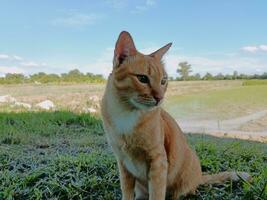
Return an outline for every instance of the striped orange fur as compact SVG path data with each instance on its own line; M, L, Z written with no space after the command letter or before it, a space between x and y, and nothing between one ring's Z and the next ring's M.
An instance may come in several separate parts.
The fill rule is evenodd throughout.
M141 199L158 200L164 200L166 195L170 195L173 199L177 199L182 195L194 193L197 188L200 184L211 183L220 183L226 180L238 180L238 176L236 172L225 172L214 175L202 175L200 163L196 153L189 146L184 135L175 120L165 111L160 106L167 88L167 75L162 60L163 55L167 52L171 45L170 43L150 55L145 55L137 51L132 38L129 33L124 31L120 35L115 47L112 73L109 76L102 102L102 106L101 110L106 134L109 142L116 156L120 173L120 178L123 200ZM243 172L239 175L247 180L251 177L248 174Z

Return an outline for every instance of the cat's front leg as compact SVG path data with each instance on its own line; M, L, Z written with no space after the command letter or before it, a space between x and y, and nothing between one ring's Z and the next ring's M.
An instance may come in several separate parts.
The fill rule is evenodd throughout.
M134 200L134 195L135 179L129 171L127 170L122 162L118 160L118 163L120 175L120 182L122 193L122 200Z
M168 165L167 160L167 158L165 154L160 154L153 156L151 160L149 172L148 176L149 180L149 185L148 183L149 189L149 200L164 200L165 198L166 192L167 172Z

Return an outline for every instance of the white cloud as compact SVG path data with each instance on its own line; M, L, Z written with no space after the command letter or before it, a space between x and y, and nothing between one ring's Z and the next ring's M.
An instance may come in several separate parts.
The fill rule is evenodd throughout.
M244 51L253 53L258 51L260 49L256 46L247 46L240 48Z
M135 8L136 9L131 12L133 13L140 13L147 10L148 8L147 7L143 5L144 6L138 5L140 6L136 6Z
M117 9L121 9L125 7L126 7L126 6L128 2L127 0L106 0L106 4L107 3L113 7L113 8Z
M148 6L152 6L156 4L156 1L154 0L146 0L146 5Z
M10 58L10 56L5 54L0 54L0 59L5 60Z
M147 10L151 7L156 5L156 0L142 0L142 2L137 4L133 5L134 9L130 11L131 13L136 14L141 13ZM129 5L129 0L106 0L106 3L110 5L115 9L121 10L122 9L123 9ZM133 1L134 3L136 2L134 1Z
M0 54L0 60L3 59L3 61L4 62L0 63L0 75L3 75L7 73L18 73L29 74L49 69L49 67L47 63L43 62L37 62L30 60L25 59L20 56L16 55Z
M0 54L0 60L8 60L15 61L19 61L23 60L23 58L19 56L15 55Z
M26 67L43 67L47 66L47 64L43 62L42 63L38 63L33 61L27 61L29 62L24 62L20 63L21 66Z
M241 50L252 53L259 52L267 52L267 45L260 45L256 46L246 46L241 48Z
M14 60L21 61L23 60L23 58L19 56L15 55L13 56Z
M193 74L195 73L199 73L203 75L207 72L211 73L215 75L219 73L227 74L232 74L236 69L239 73L252 74L261 72L267 72L267 61L257 57L242 57L241 55L235 56L223 56L225 57L215 59L206 57L192 56L170 54L165 57L166 69L170 76L177 76L176 70L178 66L178 63L185 61L192 65Z
M267 59L261 58L254 55L249 57L241 54L220 54L218 53L215 58L208 56L192 56L181 54L180 51L170 49L170 50L164 57L164 61L167 73L171 76L175 77L178 76L176 71L179 63L185 61L192 65L192 74L199 73L202 75L206 74L207 72L211 73L215 75L219 73L228 74L232 74L236 70L240 73L250 74L267 72ZM82 71L87 71L98 74L103 74L106 78L112 70L113 48L106 48L103 52L95 62L90 63L84 67ZM161 47L153 45L153 47L145 48L139 50L145 54L150 54Z
M234 54L221 53L215 53L211 55L205 54L200 56L194 55L187 55L181 52L184 50L177 48L171 48L164 58L166 69L169 75L175 77L178 75L176 71L179 62L187 61L192 67L193 73L199 73L203 76L207 71L215 75L219 73L228 74L236 70L240 73L250 74L267 72L267 57L256 54L245 54L238 52ZM112 70L112 62L114 50L113 46L103 50L103 52L93 60L87 64L82 65L78 63L72 65L69 63L53 64L54 68L51 65L44 62L38 62L22 58L16 55L17 57L4 54L0 54L3 59L5 64L2 63L0 69L0 74L11 73L19 73L30 74L42 71L49 73L66 72L71 69L77 68L83 72L90 72L96 74L103 74L106 78ZM162 47L151 43L153 44L145 45L150 47L148 48L141 48L140 51L145 54L149 54ZM262 45L257 48L261 48L261 51L265 51L267 45ZM9 60L11 56L13 60Z
M267 45L260 45L259 48L261 51L266 51L267 53Z
M58 18L52 21L52 25L56 26L60 26L70 28L79 28L96 24L99 20L103 18L103 15L96 14L90 13L92 14L74 13L70 14L67 15L69 16Z
M23 73L26 72L22 69L17 67L11 66L0 66L0 74L3 75L7 73Z
M135 6L135 9L131 11L131 13L136 14L142 13L142 12L146 11L152 7L156 5L156 1L154 0L145 0L144 4Z
M105 76L103 77L107 77L111 71L112 69L112 64L114 49L109 47L104 50L104 51L95 62L89 63L89 64L85 66L85 70L83 71L86 71L97 74L101 74Z

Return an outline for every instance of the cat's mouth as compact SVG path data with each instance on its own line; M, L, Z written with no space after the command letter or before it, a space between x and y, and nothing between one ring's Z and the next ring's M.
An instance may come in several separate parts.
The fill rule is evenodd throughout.
M155 107L160 105L162 101L159 102L154 99L155 98L141 97L139 96L135 98L132 98L130 102L137 108L140 109L147 109Z

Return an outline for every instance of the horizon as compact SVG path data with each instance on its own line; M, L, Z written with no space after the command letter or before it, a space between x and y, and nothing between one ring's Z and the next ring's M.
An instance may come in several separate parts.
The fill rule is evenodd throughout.
M0 77L8 73L21 73L28 75L40 72L60 74L75 68L84 73L88 72L96 74L102 74L105 78L111 71L114 46L120 32L125 30L130 32L139 51L146 54L150 53L170 42L174 43L164 59L168 76L177 77L176 71L179 62L187 61L192 66L193 74L200 73L202 77L208 72L215 76L219 73L231 74L235 71L250 75L267 73L267 29L265 25L267 2L258 0L253 2L233 1L216 2L210 1L200 2L186 1L176 2L170 5L167 1L153 0L140 0L132 2L128 0L106 0L96 2L92 1L88 2L82 1L69 2L61 1L54 2L50 0L43 2L27 1L27 5L18 0L3 1L0 9L1 27L4 31L0 32Z
M6 78L6 76L10 74L13 75L22 75L26 78L30 78L32 76L37 75L43 73L46 75L57 75L61 78L63 74L64 75L68 74L73 71L78 70L79 73L81 73L81 75L86 75L90 74L94 76L102 76L102 78L107 79L103 74L92 73L88 71L89 72L83 72L76 68L74 68L67 71L59 73L48 73L41 71L34 73L29 74L17 73L8 73L1 75L0 74L0 78ZM247 79L252 79L250 78L256 75L257 76L265 76L267 73L267 71L262 72L264 73L259 73L249 74L239 73L238 71L234 71L231 73L225 73L225 74L220 72L217 74L213 74L209 72L204 73L206 74L195 73L192 71L193 72L189 72L189 77L192 77L200 75L200 78L204 78L207 74L213 75L211 76L214 78L219 75L226 76L234 76L234 75L236 72L238 76L243 75L247 76ZM180 75L177 71L176 76L169 76L168 74L168 79L173 79L174 77L174 80L181 80L178 78L181 78L181 73ZM218 79L213 79L215 80L220 80ZM238 79L240 79L239 77ZM264 77L263 79L265 79Z

